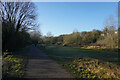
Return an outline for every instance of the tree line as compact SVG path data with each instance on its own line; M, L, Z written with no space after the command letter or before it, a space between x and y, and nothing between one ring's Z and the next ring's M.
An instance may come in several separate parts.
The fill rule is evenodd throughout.
M103 46L110 49L118 48L118 44L119 40L118 38L119 38L118 36L120 28L119 28L115 25L117 24L111 21L113 20L111 17L107 19L107 26L106 24L103 30L95 30L95 29L92 31L87 31L89 32L85 31L81 32L75 31L71 34L63 35L57 36L59 37L48 36L44 36L42 39L44 44L52 44L66 46L80 46L78 47L85 46Z
M54 44L66 46L77 46L88 45L92 43L96 43L98 39L99 39L102 32L98 30L92 30L94 31L86 32L86 31L79 33L81 32L73 32L72 34L62 35L61 35L57 37L51 37L53 36L49 37L44 37L43 40L45 44L50 43L50 44Z

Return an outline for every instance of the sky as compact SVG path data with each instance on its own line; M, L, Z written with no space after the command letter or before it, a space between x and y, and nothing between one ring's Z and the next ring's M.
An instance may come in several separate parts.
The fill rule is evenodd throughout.
M53 36L58 36L62 34L69 34L76 30L79 32L86 31L92 31L94 29L101 30L105 27L104 24L105 20L111 15L115 17L117 17L117 9L118 3L116 2L35 2L37 15L37 22L40 24L40 28L37 30L40 30L42 34L43 35L45 35L49 32L51 32Z

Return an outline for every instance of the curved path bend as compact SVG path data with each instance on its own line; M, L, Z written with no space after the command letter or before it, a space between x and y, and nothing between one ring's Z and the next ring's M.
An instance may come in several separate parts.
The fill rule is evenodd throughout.
M25 75L24 78L73 78L71 75L62 68L58 65L60 64L58 64L47 56L47 55L37 48L33 46L31 46L29 51L28 54L28 63L25 71Z

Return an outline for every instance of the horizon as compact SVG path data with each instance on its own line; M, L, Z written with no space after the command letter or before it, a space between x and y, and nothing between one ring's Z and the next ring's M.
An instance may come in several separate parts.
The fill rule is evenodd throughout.
M99 30L103 30L104 26L105 27L104 23L106 19L107 18L112 15L113 17L117 18L117 11L118 3L116 2L84 2L35 2L35 4L37 8L37 13L38 17L37 18L37 22L40 23L40 29L39 29L43 36L44 36L49 32L51 32L53 36L57 36L66 34L70 34L73 33L74 30L77 30L79 32L88 31L92 31L94 29Z
M57 35L56 36L52 35L51 36L55 37L59 37L60 36L73 34L74 32L74 29L73 32L67 34L63 34ZM78 32L80 31L75 31L76 32L80 33L85 32L93 32L91 31L96 30L98 29L94 29L90 31L84 31ZM48 35L46 34L47 35L42 35L42 37L46 37ZM103 30L98 30L101 31Z

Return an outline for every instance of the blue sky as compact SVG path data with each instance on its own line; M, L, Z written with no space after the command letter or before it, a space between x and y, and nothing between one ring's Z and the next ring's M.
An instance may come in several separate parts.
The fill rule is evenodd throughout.
M118 3L116 2L35 2L38 17L37 18L37 22L40 23L40 29L39 29L43 35L46 35L47 32L51 32L54 36L57 36L63 34L69 34L73 32L76 28L79 32L84 31L90 31L94 29L102 30L104 26L103 24L106 18L112 15L115 17L117 17L117 7Z

